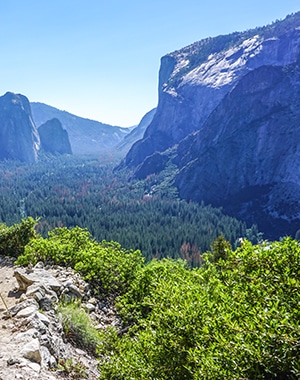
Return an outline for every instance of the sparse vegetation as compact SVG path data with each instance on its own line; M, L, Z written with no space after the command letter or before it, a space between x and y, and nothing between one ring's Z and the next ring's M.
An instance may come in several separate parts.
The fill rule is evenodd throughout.
M88 378L87 369L81 362L73 359L74 358L71 358L67 359L60 359L58 363L57 370L69 378L74 379L84 379Z
M97 347L99 343L99 335L97 330L93 326L91 322L87 313L82 309L78 303L72 302L60 304L60 306L58 309L59 316L61 320L65 335L66 339L70 342L75 346L80 348L88 352L93 355L96 355L97 351ZM72 366L72 370L75 368Z

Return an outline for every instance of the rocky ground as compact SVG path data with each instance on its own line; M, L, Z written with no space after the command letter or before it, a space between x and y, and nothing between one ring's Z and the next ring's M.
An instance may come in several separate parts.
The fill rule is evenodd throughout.
M14 379L31 380L39 379L52 380L65 378L74 379L88 378L92 380L100 377L97 366L97 360L86 352L73 346L66 341L61 324L56 311L57 303L62 296L81 299L82 305L90 314L91 318L98 329L104 328L108 325L115 325L119 323L114 311L110 306L91 297L89 286L73 270L60 267L45 267L40 263L30 269L20 268L13 265L13 259L0 256L0 380L10 380ZM83 368L87 376L80 375L78 370L68 372L56 369L59 361L68 361L79 364L79 368Z

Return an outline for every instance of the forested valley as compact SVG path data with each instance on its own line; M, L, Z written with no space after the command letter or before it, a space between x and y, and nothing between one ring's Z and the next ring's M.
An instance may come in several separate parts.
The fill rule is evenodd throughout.
M57 227L71 228L77 226L88 229L96 240L118 241L126 249L139 249L148 261L154 258L184 258L193 266L198 266L201 261L201 254L208 249L217 236L223 235L234 247L241 236L255 243L262 238L256 226L248 226L244 223L223 214L221 210L204 204L188 203L179 199L171 182L172 168L162 174L164 180L153 175L142 181L128 181L128 173L117 172L113 171L114 163L90 158L77 158L69 156L46 157L34 166L14 161L4 161L0 163L0 222L12 225L27 217L38 218L37 232L45 237L49 231Z

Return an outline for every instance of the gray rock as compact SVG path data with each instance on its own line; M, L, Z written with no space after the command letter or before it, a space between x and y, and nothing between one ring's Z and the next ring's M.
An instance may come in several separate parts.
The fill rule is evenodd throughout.
M89 313L90 313L96 310L96 306L94 304L88 303L87 304L83 304L83 308Z
M49 326L50 322L49 318L46 318L48 317L44 314L39 312L36 312L36 316L44 325Z
M31 341L26 344L25 344L20 353L24 358L31 360L37 363L41 363L42 358L39 340L36 338L37 339L32 339Z
M47 347L41 345L40 349L41 351L42 358L41 362L41 366L45 368L52 368L56 367L57 363L57 361L54 356L51 355L50 352Z
M37 269L30 272L29 273L22 269L19 269L15 270L14 275L16 278L18 282L21 291L22 290L27 290L28 287L34 283L36 284L40 284L51 289L55 291L60 289L61 285L49 272L43 269Z
M15 338L16 342L27 343L33 339L36 339L39 335L38 331L36 329L32 328L24 332L22 332L16 335Z
M65 288L62 292L62 296L66 298L73 299L81 299L83 298L83 294L80 291L78 287L73 284L71 284Z
M33 307L37 309L35 310L38 310L38 304L34 299L30 298L31 299L27 299L22 302L19 303L9 309L9 312L4 313L5 317L15 316L18 313L22 310L29 307Z
M7 365L10 366L21 363L21 359L16 357L12 357L7 360Z
M44 286L39 284L34 284L33 282L33 284L27 287L26 294L27 297L31 297L33 298L39 303L41 299L45 296L46 292L46 290Z
M38 308L35 306L29 306L19 311L14 317L17 318L25 318L33 315L37 312Z
M52 118L54 119L49 120L38 128L41 144L41 148L46 152L64 154L72 154L72 151L69 139L68 133L62 126L61 122L56 118Z

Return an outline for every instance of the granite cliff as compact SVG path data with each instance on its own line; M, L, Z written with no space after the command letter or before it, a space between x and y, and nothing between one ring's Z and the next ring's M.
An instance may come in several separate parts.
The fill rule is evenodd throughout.
M179 171L175 178L175 183L182 198L210 203L224 207L228 211L251 222L258 222L264 230L276 236L282 233L294 233L300 217L299 198L299 148L300 134L299 93L300 12L269 25L244 32L206 39L163 57L161 61L159 88L159 102L156 113L143 138L134 144L124 160L125 165L132 169L136 178L143 178L164 168L167 163L166 157L176 165Z
M300 12L268 26L244 32L204 39L180 50L169 54L162 58L159 76L159 101L156 114L146 131L143 138L134 145L128 153L125 160L128 167L135 167L141 164L145 158L157 151L163 151L177 144L189 134L202 128L207 118L224 97L248 72L265 65L283 66L295 62L299 53L300 39Z
M30 163L36 162L40 145L40 141L38 132L32 118L30 104L27 98L23 95L7 92L6 94L0 97L0 159L12 159Z
M54 118L41 125L38 129L39 134L41 143L41 148L46 152L54 154L72 154L71 146L70 143L67 131L62 127L61 123L58 119Z
M300 97L300 68L297 63L289 66L263 66L247 74L225 97L208 118L201 130L189 136L178 145L175 161L180 169L175 181L181 197L192 200L209 202L216 206L222 206L228 211L239 217L256 222L264 221L262 226L269 236L277 235L276 226L281 219L279 233L287 232L295 235L300 215L299 197L300 189ZM285 221L291 225L283 225Z

